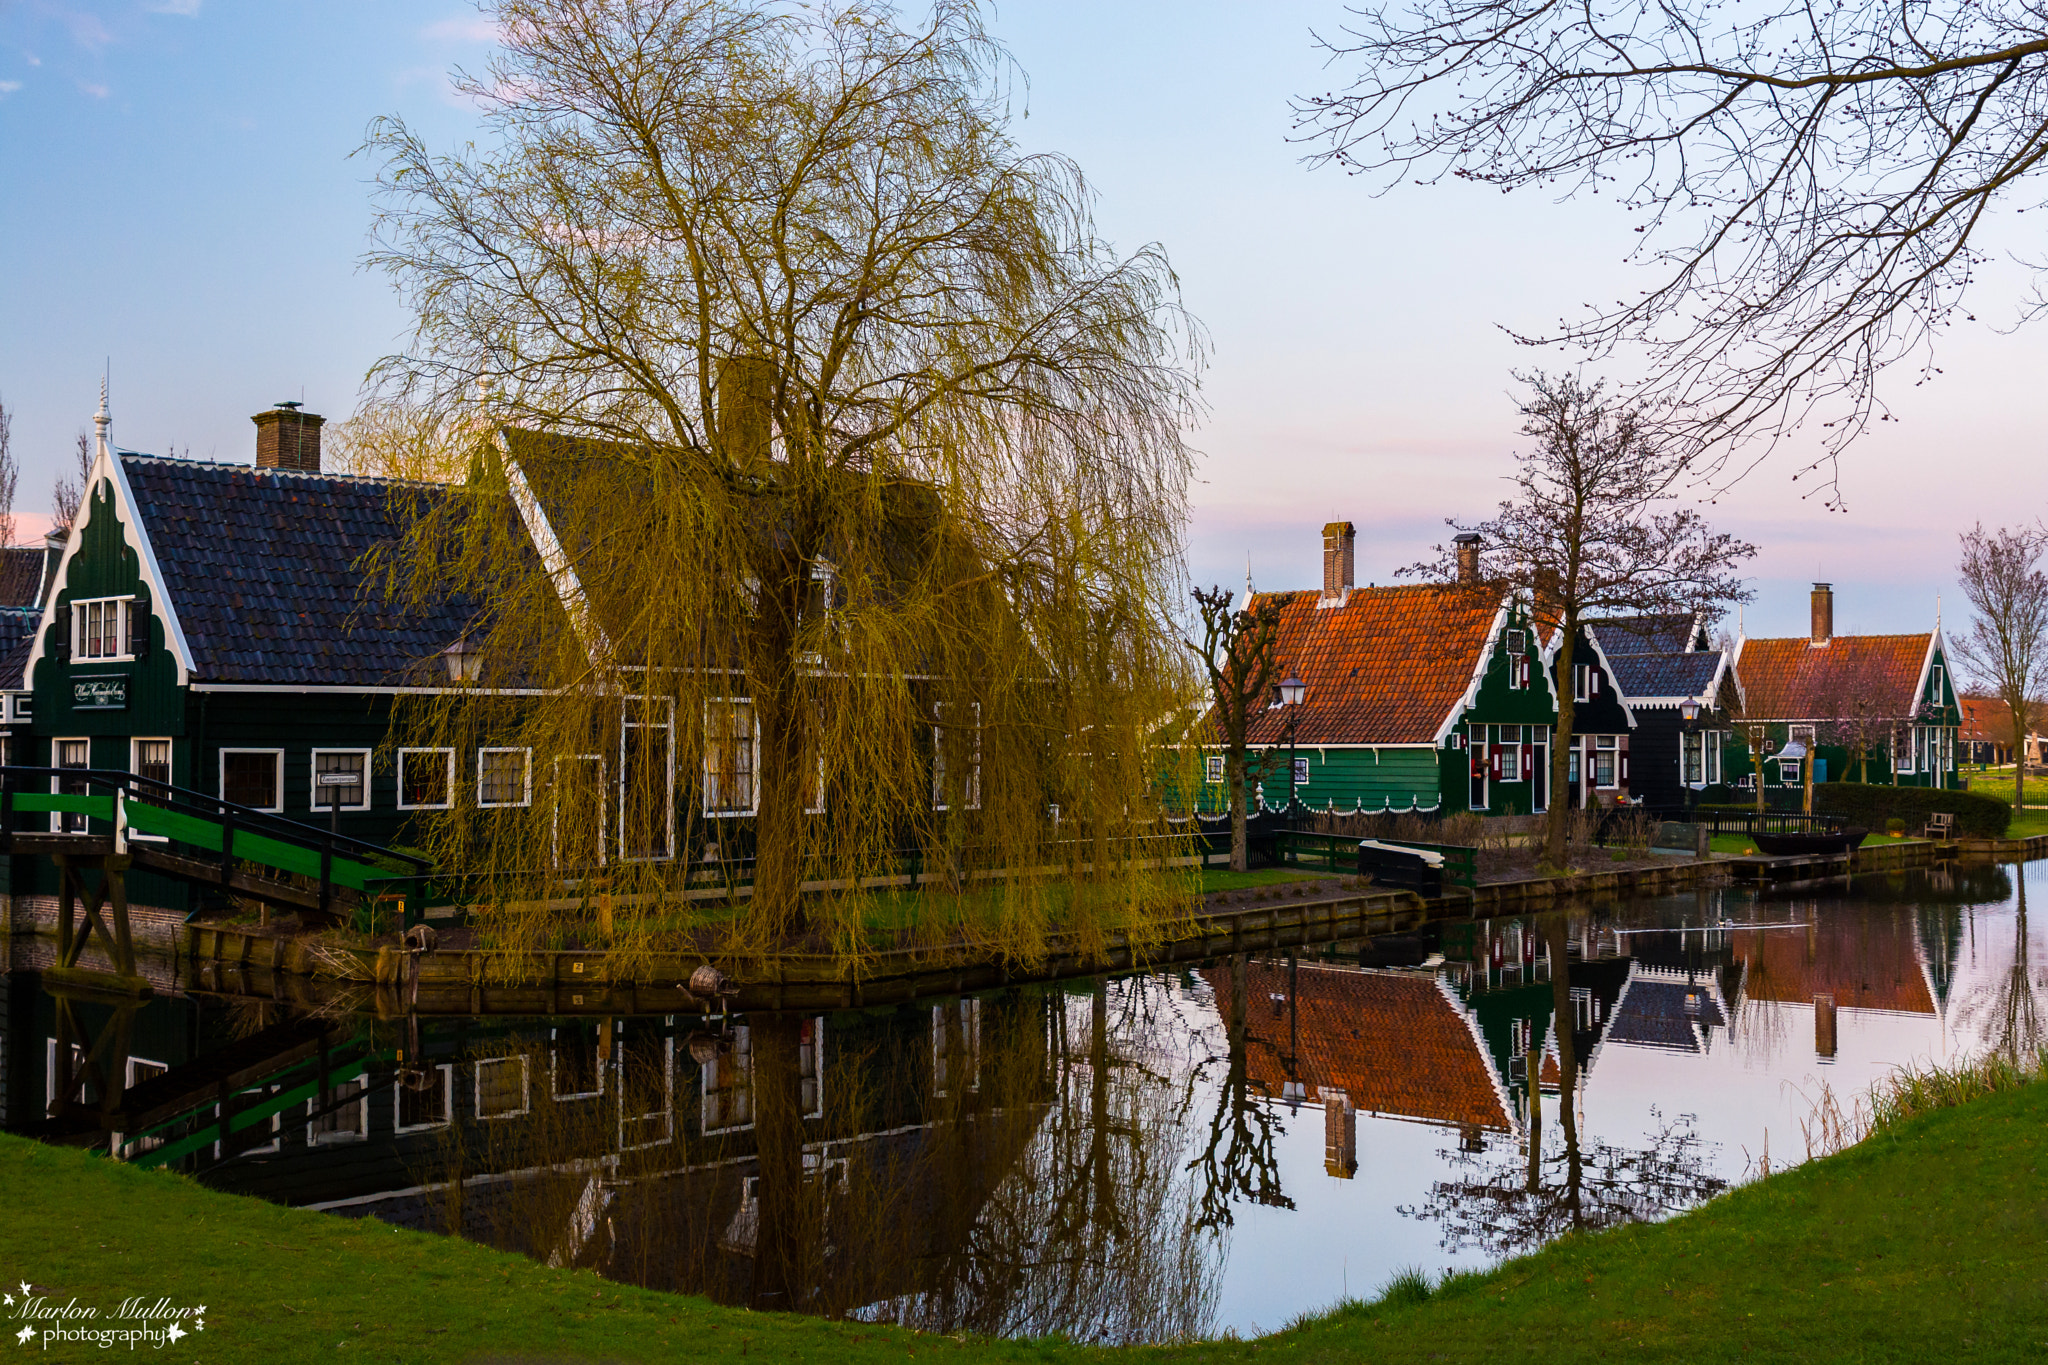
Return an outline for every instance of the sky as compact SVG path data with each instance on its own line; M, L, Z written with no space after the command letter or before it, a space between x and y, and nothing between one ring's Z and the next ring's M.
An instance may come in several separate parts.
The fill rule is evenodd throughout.
M1335 518L1358 525L1358 578L1385 584L1444 537L1444 519L1479 520L1504 493L1518 444L1514 370L1569 367L1572 357L1514 346L1504 329L1536 329L1589 298L1647 286L1650 275L1622 262L1630 227L1610 206L1462 186L1380 188L1305 162L1290 134L1289 98L1342 84L1312 39L1342 23L1339 1L1007 0L993 21L1030 81L1013 132L1023 147L1072 155L1094 183L1100 231L1121 250L1162 243L1211 342L1187 555L1194 581L1278 589L1320 582L1320 526ZM14 414L22 536L43 529L50 493L109 373L117 445L241 462L254 458L251 414L289 397L335 419L355 406L368 367L403 344L409 319L386 281L359 268L371 232L373 164L356 152L372 119L398 114L438 149L454 150L475 131L474 111L451 92L449 68L485 60L492 30L474 7L433 0L0 0L0 398ZM1901 372L1882 389L1898 418L1856 444L1842 463L1847 512L1829 512L1794 479L1802 452L1785 452L1717 495L1707 515L1760 547L1743 624L1750 636L1805 633L1809 582L1833 581L1838 632L1926 630L1940 598L1952 633L1967 615L1952 579L1958 531L2037 517L2048 494L2047 327L2013 328L2026 274L2001 256L1984 271L1969 321L1943 335L1932 385ZM1993 245L2037 257L2036 241L2008 219Z

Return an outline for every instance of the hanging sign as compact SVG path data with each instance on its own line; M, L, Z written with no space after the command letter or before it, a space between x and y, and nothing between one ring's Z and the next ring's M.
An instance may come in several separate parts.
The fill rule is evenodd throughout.
M125 675L94 675L72 678L74 710L123 710L127 708L129 678Z

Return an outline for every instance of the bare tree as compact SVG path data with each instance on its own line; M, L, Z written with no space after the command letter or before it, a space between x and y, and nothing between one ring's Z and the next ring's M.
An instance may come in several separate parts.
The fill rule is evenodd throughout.
M1645 347L1653 363L1649 389L1693 404L1703 436L1784 432L1809 416L1825 416L1826 460L1883 411L1872 383L1886 365L1917 357L1925 378L1930 338L1960 310L1996 208L2027 201L2048 150L2048 50L2038 7L2023 0L1892 5L1863 0L1828 6L1781 0L1731 14L1705 0L1626 0L1587 6L1557 0L1369 0L1325 47L1357 76L1347 88L1297 103L1298 126L1321 145L1316 158L1394 184L1466 179L1511 190L1611 195L1635 218L1632 257L1661 271L1660 282L1535 339L1580 342L1596 356L1626 343Z
M1910 723L1910 700L1902 694L1898 683L1875 653L1859 652L1828 670L1819 692L1814 741L1837 744L1848 751L1848 767L1856 772L1855 782L1867 783L1869 755L1888 748L1900 725Z
M90 473L95 456L93 439L83 427L76 434L74 446L75 471L59 477L53 489L53 513L55 526L68 531L78 516L85 490L90 480Z
M1559 638L1553 663L1560 685L1544 858L1551 867L1562 867L1567 856L1568 808L1564 800L1574 719L1572 679L1576 634L1588 618L1651 613L1715 611L1749 597L1735 567L1755 553L1755 546L1709 528L1697 511L1676 505L1670 490L1688 471L1688 456L1663 442L1654 424L1641 408L1609 401L1601 384L1539 373L1522 377L1533 393L1522 405L1523 433L1537 444L1517 457L1516 498L1500 503L1496 517L1471 527L1449 523L1481 536L1481 570L1465 589L1497 598L1504 591L1518 591L1554 616ZM1457 548L1438 546L1435 557L1402 573L1459 582Z
M2048 574L2040 565L2048 547L2048 527L2037 524L1986 532L1980 523L1962 535L1958 578L1975 615L1968 629L1948 641L1953 654L2002 702L2012 719L2016 763L2014 809L2022 809L2028 711L2048 683Z
M19 466L11 445L12 412L0 400L0 547L13 545L16 529L14 513L15 499L18 487Z
M1276 647L1280 608L1275 598L1253 599L1242 609L1232 610L1233 593L1221 587L1193 591L1202 626L1202 642L1187 642L1206 670L1213 705L1210 714L1212 731L1223 747L1225 796L1231 819L1231 870L1241 872L1248 870L1247 806L1249 785L1261 781L1281 759L1278 749L1252 750L1247 737L1255 718L1270 705L1271 695L1280 678Z

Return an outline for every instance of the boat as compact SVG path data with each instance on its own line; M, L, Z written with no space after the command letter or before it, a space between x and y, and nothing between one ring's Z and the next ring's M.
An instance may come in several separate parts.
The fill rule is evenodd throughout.
M1860 846L1870 831L1865 827L1849 826L1828 832L1770 833L1755 833L1750 836L1760 853L1769 856L1803 856L1844 854Z

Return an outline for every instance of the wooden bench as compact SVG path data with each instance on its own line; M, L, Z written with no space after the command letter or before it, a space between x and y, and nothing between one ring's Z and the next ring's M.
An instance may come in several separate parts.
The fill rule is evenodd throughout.
M1945 812L1931 812L1923 831L1923 837L1945 841L1953 839L1953 830L1954 814Z

